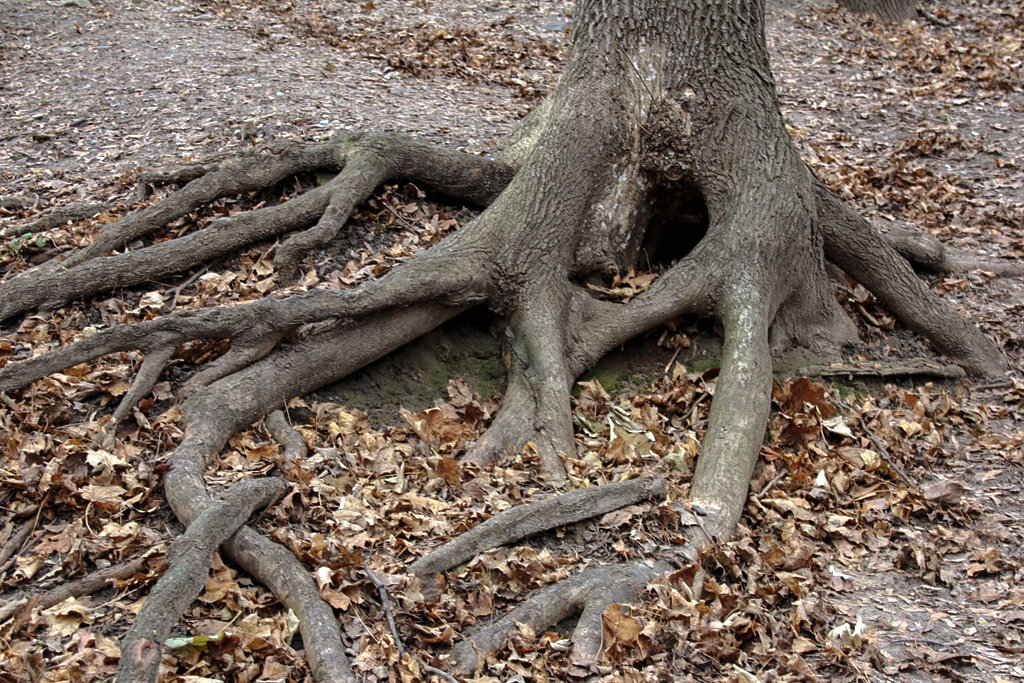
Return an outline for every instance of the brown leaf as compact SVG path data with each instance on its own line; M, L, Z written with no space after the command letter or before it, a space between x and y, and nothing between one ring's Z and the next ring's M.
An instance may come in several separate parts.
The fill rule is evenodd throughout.
M457 461L452 458L446 457L440 460L437 466L437 473L449 486L458 487L461 485L461 474L460 467Z
M953 505L959 502L965 490L964 486L960 482L949 480L943 480L926 485L922 489L922 494L926 500L945 505Z

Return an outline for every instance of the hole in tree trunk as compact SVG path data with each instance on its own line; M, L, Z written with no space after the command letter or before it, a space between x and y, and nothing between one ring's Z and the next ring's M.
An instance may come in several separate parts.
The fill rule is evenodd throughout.
M638 259L637 267L646 270L656 266L667 266L687 255L706 234L709 223L708 211L702 194L696 186L684 179L677 181L670 181L657 186L652 192L650 216Z

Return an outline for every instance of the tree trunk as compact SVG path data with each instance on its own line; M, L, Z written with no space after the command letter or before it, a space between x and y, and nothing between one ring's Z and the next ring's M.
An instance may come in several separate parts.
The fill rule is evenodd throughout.
M867 15L873 15L882 21L895 23L904 21L917 15L917 0L843 0L843 4L851 11Z
M971 372L996 373L1005 367L1001 350L916 279L911 268L872 227L819 183L801 161L783 123L764 39L764 0L581 0L568 62L557 88L513 133L497 159L457 154L403 138L361 135L309 147L266 150L249 159L190 170L196 177L176 195L110 228L90 252L4 283L0 290L0 316L7 317L41 304L83 296L83 282L95 282L90 292L151 278L176 253L175 268L187 268L246 242L317 224L282 243L275 263L289 273L306 253L335 237L355 207L380 183L405 178L487 206L477 220L436 246L354 291L322 290L222 309L206 309L104 330L74 345L0 369L0 390L11 390L46 374L111 351L142 348L148 357L116 418L153 385L174 348L194 338L231 338L231 350L189 382L193 396L182 406L187 430L167 476L168 499L186 524L211 504L202 477L204 464L232 435L288 399L338 379L471 306L484 304L504 317L509 383L499 415L463 458L487 465L532 443L551 482L564 483L563 457L575 455L569 388L580 373L622 342L684 313L712 313L721 319L725 337L719 382L687 503L677 506L681 517L699 509L701 535L692 537L693 548L731 534L741 514L770 409L773 354L797 346L832 355L856 333L832 293L827 260L856 278L907 324ZM459 646L458 665L472 669L477 655L505 641L500 629L564 618L566 609L583 611L575 643L581 660L600 655L599 617L611 583L635 595L664 565L637 563L606 571L598 569L568 583L574 597L559 604L557 586L508 617ZM105 253L216 198L275 182L291 173L320 168L338 170L336 179L285 204L216 222L201 233L141 250L109 256ZM600 299L583 285L643 261L666 267L646 292L624 304ZM249 571L285 587L256 542L243 527L229 550ZM288 341L302 325L334 319L340 324L294 345ZM315 637L336 638L329 626L303 632L309 652Z

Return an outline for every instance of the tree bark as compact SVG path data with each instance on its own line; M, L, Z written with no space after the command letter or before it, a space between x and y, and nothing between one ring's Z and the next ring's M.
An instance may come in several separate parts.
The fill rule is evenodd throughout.
M172 457L166 483L168 502L185 525L193 523L212 503L201 472L230 436L293 397L349 374L473 305L486 305L502 317L509 382L500 413L464 458L487 465L532 443L552 484L565 485L563 458L576 455L569 388L581 372L622 342L685 313L707 312L720 318L725 333L721 373L690 491L692 502L676 503L681 518L700 510L689 551L732 533L741 515L770 409L773 353L799 346L833 356L856 332L835 299L826 266L839 266L873 292L901 320L971 372L994 375L1006 367L1000 348L921 283L888 241L819 182L800 159L783 122L766 48L764 0L581 0L565 72L555 90L511 135L504 152L496 160L447 152L427 144L385 136L356 136L332 143L258 153L254 158L200 168L180 192L111 228L90 248L51 268L8 280L0 290L0 318L15 315L53 298L53 292L98 293L109 283L139 282L160 271L173 255L211 254L239 247L246 232L266 237L313 224L281 245L277 266L290 273L304 256L339 233L355 206L380 182L408 179L487 206L474 223L354 291L319 290L237 306L176 313L143 323L106 329L63 349L0 368L0 391L15 390L35 378L116 350L142 349L148 358L115 416L119 420L152 386L176 347L193 339L230 338L232 349L189 381L190 399L182 404L186 434ZM344 678L341 651L337 626L313 585L280 560L282 550L244 527L227 541L227 554L267 584L303 619L303 634L318 679ZM219 196L277 181L290 173L325 168L339 173L333 181L285 204L212 224L210 234L166 242L124 256L107 252ZM515 611L537 624L582 610L576 661L594 662L600 651L598 620L614 585L616 601L634 596L666 565L637 563L618 568L597 568ZM600 299L584 284L659 256L666 266L648 290L624 304ZM466 640L458 652L460 666L473 667L475 649L499 647L514 616ZM290 342L304 325L325 321L337 323L297 344ZM666 242L684 246L671 253L652 251Z

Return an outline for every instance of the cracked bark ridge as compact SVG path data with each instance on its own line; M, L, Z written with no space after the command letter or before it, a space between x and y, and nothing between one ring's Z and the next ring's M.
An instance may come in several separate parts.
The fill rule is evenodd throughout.
M144 683L157 681L163 644L172 628L205 585L209 574L209 566L216 549L242 526L254 511L269 504L286 490L287 484L281 479L258 479L237 482L224 493L222 500L211 503L189 526L185 533L174 542L168 552L169 567L150 592L135 622L121 641L121 658L116 679L117 683Z
M564 458L574 456L570 388L576 377L612 348L679 315L698 312L719 317L724 333L720 375L690 490L694 547L731 535L743 509L770 408L773 353L799 346L826 357L837 354L856 331L835 300L830 273L840 268L874 294L893 315L970 373L997 376L1007 368L1000 348L916 277L904 254L937 268L950 265L949 255L888 239L820 183L799 157L783 121L769 64L764 29L764 0L581 0L565 71L553 93L511 133L505 153L492 159L453 152L403 137L361 134L310 145L289 143L148 178L186 183L179 191L107 228L85 249L0 284L0 319L185 270L247 244L298 230L280 245L274 261L284 279L309 252L335 238L355 208L379 183L405 179L486 208L471 224L384 275L351 291L318 290L225 308L180 312L138 324L112 327L66 347L0 368L0 391L14 391L35 379L110 352L140 349L147 360L114 417L121 420L152 386L174 348L195 339L230 339L230 351L195 375L183 390L184 437L173 454L165 485L169 504L186 526L213 504L202 478L203 466L232 436L295 397L348 375L474 305L485 305L502 317L509 382L501 411L464 459L490 464L532 443L551 484L565 482ZM244 526L224 543L224 552L297 614L315 680L353 680L332 609L319 598L316 583L291 553ZM591 570L541 592L499 623L554 624L567 601L592 625L611 588L636 596L662 565L641 563ZM110 253L219 197L273 185L294 172L336 171L332 181L284 203L216 221L201 231L128 253ZM625 303L600 300L584 285L640 263L646 257L666 267L647 291ZM460 664L474 668L468 651L491 652L505 641L499 630L484 629L458 648ZM580 661L592 661L599 650L585 630L577 634ZM295 332L308 323L324 323L298 343ZM484 540L454 541L459 557ZM673 242L683 246L656 253L655 245ZM681 212L702 217L697 221L678 221Z

